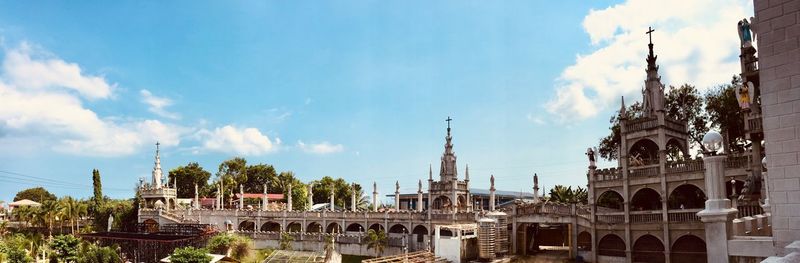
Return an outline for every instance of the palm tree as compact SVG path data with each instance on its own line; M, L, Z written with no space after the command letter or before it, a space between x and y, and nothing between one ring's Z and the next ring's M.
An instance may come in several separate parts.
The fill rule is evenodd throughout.
M60 214L60 207L58 202L50 200L45 200L39 208L40 214L41 219L47 227L49 236L52 237L52 227L54 222Z
M562 185L556 185L555 187L550 190L550 201L564 203L570 203L574 202L574 194L571 188L572 187L566 187Z
M379 257L381 256L387 244L387 237L385 232L381 230L377 231L377 232L373 229L369 229L367 233L367 243L368 249L374 249Z
M75 233L75 223L77 218L79 218L80 208L80 203L76 200L70 196L66 196L60 200L61 210L60 212L63 217L63 220L68 220L70 223L70 229L71 233Z

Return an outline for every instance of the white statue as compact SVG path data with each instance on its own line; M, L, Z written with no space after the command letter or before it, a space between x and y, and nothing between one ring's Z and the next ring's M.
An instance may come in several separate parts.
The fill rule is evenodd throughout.
M107 224L108 224L107 227L107 232L110 232L114 221L113 214L109 214L109 216Z

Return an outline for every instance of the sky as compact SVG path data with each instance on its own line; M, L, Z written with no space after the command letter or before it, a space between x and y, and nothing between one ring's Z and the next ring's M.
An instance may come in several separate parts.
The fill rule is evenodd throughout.
M114 198L131 198L139 177L151 178L156 141L160 142L163 172L194 161L213 174L221 161L238 156L246 158L249 164L263 163L275 166L278 171L292 171L305 182L329 176L368 185L377 180L380 195L394 193L394 181L400 181L401 192L416 192L417 181L427 178L430 164L436 174L443 149L447 116L452 117L453 139L461 179L468 163L472 188L488 188L490 174L495 176L498 190L531 191L534 172L540 176L540 187L549 189L555 184L586 186L587 150L609 133L609 122L624 95L627 103L642 99L648 26L654 28L653 39L663 81L667 86L691 83L702 91L728 82L738 72L737 21L754 14L751 0L608 1L258 1L194 1L36 2L0 0L0 200L11 200L18 190L41 185L56 194L86 198L91 195L91 169L100 169L105 194ZM600 167L613 167L614 163L602 162Z

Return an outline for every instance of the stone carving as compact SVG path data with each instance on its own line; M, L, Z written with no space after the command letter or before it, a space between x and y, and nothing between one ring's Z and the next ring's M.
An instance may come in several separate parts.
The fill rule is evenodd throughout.
M746 18L741 20L740 20L737 25L738 30L741 44L741 47L752 47L752 43L753 39L752 35L751 30L750 24Z

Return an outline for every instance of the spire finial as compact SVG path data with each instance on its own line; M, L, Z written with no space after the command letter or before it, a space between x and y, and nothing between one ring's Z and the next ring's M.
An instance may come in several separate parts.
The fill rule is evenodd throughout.
M651 27L649 27L647 32L645 33L649 35L649 44L652 45L652 34L655 30Z
M449 137L449 135L451 130L450 123L453 119L449 116L448 117L445 121L447 122L447 131Z
M469 181L469 167L467 163L465 170L465 180L468 181Z

